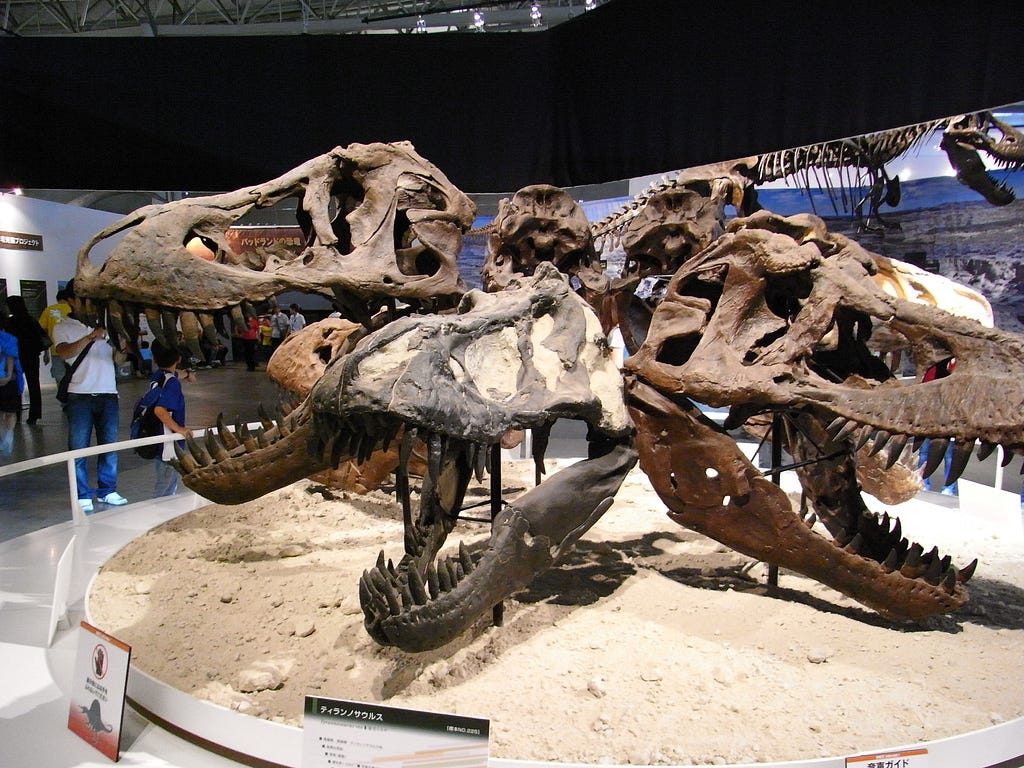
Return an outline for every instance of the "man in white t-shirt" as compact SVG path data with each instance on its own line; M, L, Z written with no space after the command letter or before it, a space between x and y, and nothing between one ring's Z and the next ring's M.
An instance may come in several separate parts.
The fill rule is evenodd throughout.
M297 304L294 303L290 305L290 316L289 323L290 329L289 333L296 333L302 330L306 326L306 321L304 317L301 313Z
M92 328L81 321L84 300L74 295L73 279L67 285L67 301L72 310L70 315L54 327L52 339L56 351L70 367L89 346L85 356L74 372L68 391L69 397L66 407L68 423L68 449L72 450L89 447L94 429L98 445L118 442L119 405L116 385L115 354L119 354L108 340L105 328ZM128 503L116 490L117 474L117 453L109 452L97 456L97 485L95 489L96 500L105 504L118 506ZM92 489L88 482L87 458L77 458L75 462L79 505L86 514L93 512Z

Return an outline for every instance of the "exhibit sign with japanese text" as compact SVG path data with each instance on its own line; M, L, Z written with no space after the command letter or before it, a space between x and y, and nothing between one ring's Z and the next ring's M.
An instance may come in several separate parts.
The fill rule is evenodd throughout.
M892 752L860 755L846 758L846 768L928 768L928 750L924 748L919 748Z
M374 704L306 696L304 710L302 768L405 768L410 765L419 768L487 768L489 753L489 720L458 715L406 709Z
M128 672L131 652L131 647L82 620L75 666L68 721L69 729L113 761L118 761Z

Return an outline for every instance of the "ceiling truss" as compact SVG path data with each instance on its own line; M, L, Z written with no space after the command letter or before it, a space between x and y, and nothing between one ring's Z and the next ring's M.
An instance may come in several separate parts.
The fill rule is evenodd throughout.
M382 1L352 0L0 0L0 36L212 36L235 35L342 34L532 31L546 30L601 3L593 0L542 0L513 2L490 0L404 0Z

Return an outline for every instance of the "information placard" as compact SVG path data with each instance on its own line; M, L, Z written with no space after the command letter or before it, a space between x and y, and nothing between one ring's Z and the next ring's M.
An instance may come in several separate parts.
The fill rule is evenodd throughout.
M305 700L302 768L454 768L487 768L489 753L489 720L464 716L391 707L383 705L307 696Z
M928 759L928 750L924 748L918 748L893 752L854 756L846 759L846 768L927 768L929 764Z
M119 760L120 745L127 679L131 650L129 646L82 620L75 667L68 721L69 729L113 761Z

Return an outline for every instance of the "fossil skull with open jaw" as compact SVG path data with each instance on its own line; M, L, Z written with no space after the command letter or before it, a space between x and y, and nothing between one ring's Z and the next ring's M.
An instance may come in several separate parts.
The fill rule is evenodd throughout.
M534 277L518 279L496 295L473 290L465 295L456 314L403 317L361 338L351 351L334 359L297 409L256 431L209 433L205 445L191 439L178 458L185 483L205 496L222 489L227 496L212 500L238 503L351 458L362 461L397 440L400 444L396 483L405 518L404 555L396 568L382 558L361 579L360 590L367 630L378 642L417 652L442 645L467 629L480 616L552 564L604 513L636 458L622 392L622 381L595 315L551 264L539 264ZM591 428L591 457L565 469L506 506L495 520L490 545L475 557L461 547L458 556L436 559L457 521L467 485L486 465L488 453L510 429L542 429L558 418L583 419ZM427 455L417 514L413 512L408 468L413 439L426 443Z
M191 198L144 207L104 229L84 245L79 255L75 289L86 298L110 303L112 316L133 315L141 305L159 321L165 309L170 320L156 323L157 338L172 331L178 315L187 336L191 327L212 325L212 312L228 310L239 319L244 308L288 290L324 294L347 308L359 322L372 315L388 297L413 304L453 301L465 291L455 264L464 231L471 226L476 207L437 168L417 154L409 142L341 146L265 183L218 195ZM266 251L237 255L231 250L225 233L237 220L253 209L267 207L289 197L298 198L297 222L302 228L307 244L300 254ZM97 242L125 232L102 266L90 263L89 252Z
M676 272L655 314L645 345L627 361L629 405L637 427L641 464L675 519L741 551L810 576L891 617L912 619L955 609L968 599L963 584L973 572L973 564L960 572L946 559L902 538L899 524L867 512L854 475L856 449L870 442L893 462L910 442L930 437L937 448L924 473L934 471L951 439L954 445L953 477L959 475L978 440L985 455L999 443L1013 450L1024 445L1020 415L1024 401L1024 340L927 306L888 296L871 280L875 260L853 241L827 232L821 219L808 215L785 218L764 211L731 223L723 237ZM738 426L755 413L778 412L787 414L786 447L796 460L819 460L797 470L807 499L833 538L833 543L811 531L782 492L751 466L725 434L696 410L691 401L732 408L726 426ZM866 346L873 327L880 323L904 337L922 368L951 356L958 360L954 374L941 380L900 384Z
M400 319L366 337L353 352L330 366L310 396L319 451L338 450L338 435L348 435L350 454L368 450L383 436L404 428L407 442L415 433L428 445L426 470L415 520L410 506L407 477L400 463L397 486L405 514L405 554L396 568L382 558L361 578L360 593L367 629L378 642L417 652L442 645L467 629L477 618L556 561L610 505L617 488L635 461L619 375L596 317L551 264L539 264L533 277L516 280L496 295L475 291L466 294L456 315ZM476 559L462 548L458 557L435 559L458 518L467 483L509 429L542 429L558 418L582 419L591 427L591 457L558 473L508 505L495 520L489 545Z
M989 174L979 153L985 153L998 166L1006 169L1019 170L1024 167L1024 135L1015 128L997 119L989 112L968 114L952 120L943 133L940 144L956 171L956 179L977 192L993 205L1007 205L1015 200L1015 193L1005 184L997 181ZM998 131L998 138L992 134Z

